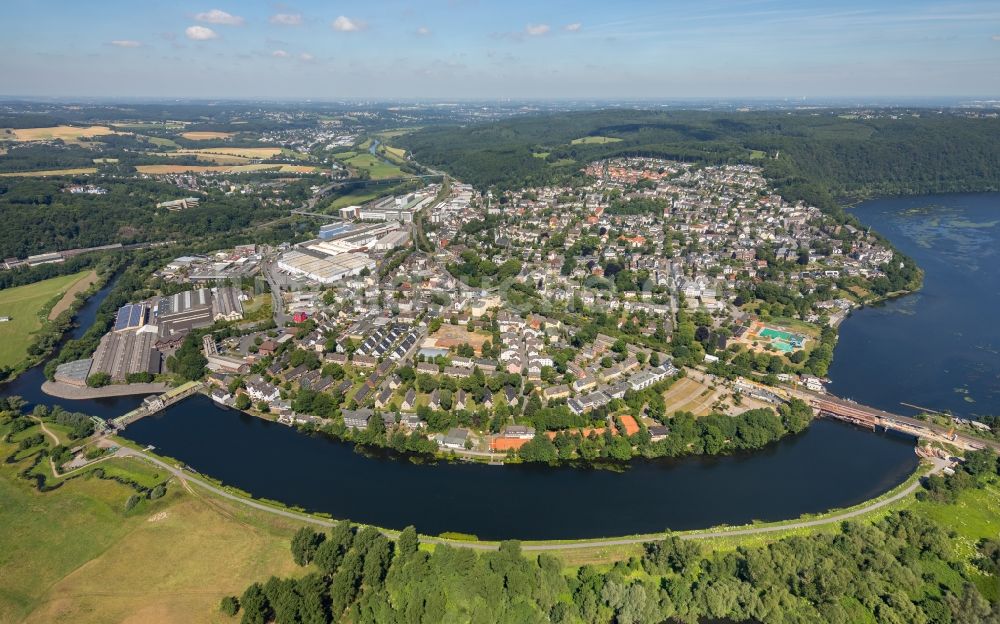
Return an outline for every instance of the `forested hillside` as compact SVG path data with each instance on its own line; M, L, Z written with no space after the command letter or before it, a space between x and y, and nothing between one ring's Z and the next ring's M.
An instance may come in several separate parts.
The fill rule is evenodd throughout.
M109 192L104 195L72 194L63 191L68 181L24 178L0 178L0 220L4 224L0 231L0 258L19 257L50 251L109 244L172 240L193 240L213 234L232 233L253 224L287 215L287 208L268 204L255 198L212 192L197 209L175 212L155 208L156 203L189 195L171 185L149 180L111 180L97 181ZM80 178L79 183L94 183L94 178Z
M509 188L565 180L577 176L581 164L608 156L643 155L707 162L752 162L762 165L784 194L823 204L833 197L844 198L917 193L1000 189L1000 119L980 119L930 111L884 115L874 119L856 119L836 111L808 112L709 113L703 112L602 111L543 115L463 127L431 127L399 138L397 142L423 163L442 168L475 186ZM580 142L587 137L604 137L621 140L606 142Z

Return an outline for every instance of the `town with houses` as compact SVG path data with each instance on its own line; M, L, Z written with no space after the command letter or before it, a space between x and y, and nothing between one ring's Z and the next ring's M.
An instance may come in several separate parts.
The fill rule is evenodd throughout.
M748 409L775 406L788 397L788 386L821 392L832 328L856 307L876 296L875 285L894 256L891 249L867 232L834 222L813 206L788 202L770 190L759 168L749 165L708 166L646 158L624 158L590 163L584 185L483 193L449 178L405 194L380 197L333 211L311 240L294 244L238 246L208 255L177 257L155 274L168 288L150 299L125 304L92 357L59 365L55 383L77 387L154 381L181 368L176 362L198 361L195 376L216 403L358 441L397 440L399 448L427 450L497 461L515 456L537 438L546 437L562 450L566 439L576 437L567 454L584 453L586 441L638 440L647 445L669 440L674 413L736 415ZM167 210L187 210L196 198L164 201ZM323 141L341 141L333 130Z

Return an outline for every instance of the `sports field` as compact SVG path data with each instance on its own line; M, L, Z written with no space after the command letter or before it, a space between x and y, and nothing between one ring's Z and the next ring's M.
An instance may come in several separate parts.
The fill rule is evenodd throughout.
M32 334L42 327L43 321L41 314L46 305L61 297L78 282L90 274L90 271L82 271L75 274L56 277L29 285L0 290L0 317L11 317L9 321L0 322L0 367L14 367L26 357L28 347L33 341Z
M768 339L773 347L785 353L790 353L803 347L805 339L804 337L790 332L768 327L764 327L757 333L760 337Z

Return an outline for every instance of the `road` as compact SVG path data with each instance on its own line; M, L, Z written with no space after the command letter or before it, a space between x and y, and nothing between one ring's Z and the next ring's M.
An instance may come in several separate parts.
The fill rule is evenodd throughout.
M276 264L269 260L265 260L262 264L262 272L271 289L273 316L277 327L284 327L290 318L285 311L284 303L282 298L280 286L272 273L276 268Z
M839 523L892 504L912 494L920 485L919 480L891 496L851 510L823 518L739 529L716 529L688 532L678 535L681 539L693 540L751 535L814 527ZM264 504L229 492L147 453L126 447L120 447L115 456L142 459L168 471L184 483L186 488L190 482L214 494L242 505L279 516L328 528L333 526L334 522L305 514ZM670 535L654 534L613 539L568 541L555 543L525 543L520 547L525 551L551 551L633 545L664 540ZM446 545L486 551L498 549L499 544L487 542L468 542L421 536L420 540L424 543ZM934 466L925 474L930 475L944 469L950 463L943 460L933 459ZM399 532L381 529L387 537L395 538Z

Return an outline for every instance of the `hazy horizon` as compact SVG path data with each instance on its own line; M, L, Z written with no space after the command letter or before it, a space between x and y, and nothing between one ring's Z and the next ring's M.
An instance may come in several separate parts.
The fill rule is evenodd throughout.
M875 6L856 0L830 4L781 0L712 0L696 5L638 0L592 5L566 1L535 3L516 0L500 4L463 0L322 3L318 0L294 2L151 2L140 5L122 0L87 3L10 1L0 6L0 19L11 26L0 46L5 98L43 98L412 101L590 100L594 101L772 99L843 100L974 99L1000 94L1000 4L976 0L958 3L892 0Z

